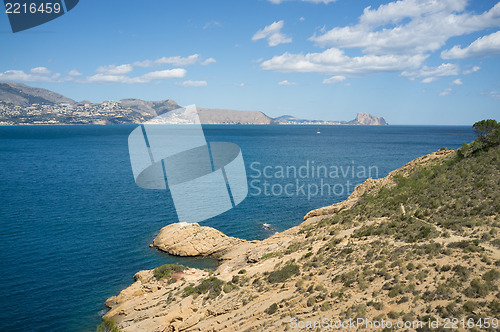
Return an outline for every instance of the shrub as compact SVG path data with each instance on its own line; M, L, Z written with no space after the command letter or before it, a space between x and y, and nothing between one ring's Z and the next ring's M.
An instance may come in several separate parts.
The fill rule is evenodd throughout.
M182 272L187 268L183 266L178 264L165 264L154 269L153 272L154 277L158 280L165 278L169 278L175 273Z
M470 313L476 309L477 307L477 303L472 301L468 301L464 303L463 307L464 311Z
M96 328L96 332L121 332L121 331L116 325L114 321L110 319L104 318L102 323Z
M483 280L488 281L495 281L500 278L500 273L499 271L495 269L491 269L482 276Z
M316 302L316 297L314 296L310 296L307 301L307 306L313 306Z
M323 302L320 309L322 310L320 311L326 311L331 309L331 305L328 301L324 301L326 302Z
M233 290L238 288L239 287L231 282L227 282L229 283L224 284L223 289L224 293L228 293L232 291Z
M467 281L469 278L470 273L468 269L466 267L459 265L455 265L453 268L453 270L457 276L461 281Z
M294 275L298 275L300 271L300 269L298 265L292 263L288 263L282 268L278 270L273 271L269 273L268 278L267 278L270 283L276 283L283 282L290 278L290 277Z
M186 297L192 294L198 295L200 294L204 294L208 292L208 298L216 298L221 293L224 282L216 277L212 277L203 280L199 285L194 287L192 286L188 286L185 288L182 297Z
M275 303L272 304L272 305L265 310L265 314L266 313L270 315L274 314L277 310L278 309L278 305Z
M488 295L490 291L490 287L487 283L483 282L479 279L476 278L471 281L470 286L464 292L465 295L469 297L474 298L484 297Z
M494 300L490 302L488 306L492 312L492 314L496 315L500 314L500 302L495 300Z

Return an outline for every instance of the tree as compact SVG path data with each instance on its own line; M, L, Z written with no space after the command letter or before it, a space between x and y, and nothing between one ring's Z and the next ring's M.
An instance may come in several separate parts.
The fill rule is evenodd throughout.
M477 136L482 138L483 137L487 135L496 129L500 128L500 124L495 120L491 119L486 119L488 120L482 120L475 123L474 122L473 128Z

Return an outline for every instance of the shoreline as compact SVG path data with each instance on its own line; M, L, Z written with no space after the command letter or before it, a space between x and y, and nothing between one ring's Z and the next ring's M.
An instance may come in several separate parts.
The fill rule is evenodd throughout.
M266 313L276 303L296 303L304 298L295 294L300 287L298 283L309 279L302 273L302 279L283 280L282 286L263 283L262 280L270 279L277 267L294 266L312 253L319 253L330 245L326 236L310 239L310 234L327 220L330 220L341 212L351 209L364 193L376 194L383 188L393 188L396 184L395 177L407 177L417 168L433 163L437 159L445 159L454 154L456 150L444 149L412 160L402 167L392 171L384 178L367 180L355 188L347 200L311 211L304 216L304 221L298 225L260 241L245 241L237 244L216 254L219 261L218 267L207 275L200 270L190 269L183 278L170 281L155 278L155 270L146 270L136 273L134 283L106 301L106 306L110 309L102 318L114 320L118 326L125 331L147 331L160 328L170 331L214 330L233 331L236 327L244 329L266 326L267 322L279 330L283 330L282 320ZM359 230L362 224L355 224L330 232L333 236L333 243L341 253L354 245L363 247L370 243L363 239L354 238L353 234ZM201 301L200 296L186 295L186 288L211 279L218 280L224 285L224 292L219 289L218 300L209 295ZM334 301L325 308L326 313L344 307L349 303L355 304L361 299L354 293L355 297L342 306L340 301ZM376 225L386 222L386 218L376 218L365 223L365 225ZM321 266L317 266L321 270L313 278L318 284L324 284ZM335 264L331 267L333 275L340 275L344 268L336 269ZM312 314L308 305L303 308L302 312ZM394 242L391 246L402 246L402 243ZM191 238L188 232L184 238Z

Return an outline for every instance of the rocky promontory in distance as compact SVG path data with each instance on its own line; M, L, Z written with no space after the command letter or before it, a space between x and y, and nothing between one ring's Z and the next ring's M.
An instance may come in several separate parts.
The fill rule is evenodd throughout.
M59 94L46 89L32 87L22 83L0 82L0 125L39 124L141 124L157 116L181 107L177 102L171 99L156 101L146 101L139 99L128 98L117 101L106 101L98 103L92 103L86 100L78 102ZM242 124L265 125L273 124L286 125L387 125L386 121L380 117L373 116L367 113L358 113L355 119L350 121L330 121L301 119L288 115L272 118L259 111L244 111L221 109L198 108L201 124Z

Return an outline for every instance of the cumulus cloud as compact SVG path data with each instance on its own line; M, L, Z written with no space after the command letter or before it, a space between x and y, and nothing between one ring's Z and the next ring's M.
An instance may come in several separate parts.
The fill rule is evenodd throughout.
M281 33L281 29L282 29L284 25L284 21L280 20L271 24L256 32L252 38L253 42L262 39L267 39L269 46L273 47L284 43L288 43L292 42L292 38L290 38Z
M44 67L32 68L28 74L22 70L7 70L0 74L0 80L19 82L60 82L67 81L67 78L61 78L61 75L58 73L52 74L51 71Z
M130 64L125 64L121 65L112 65L102 66L97 69L97 72L103 75L111 75L109 76L116 75L124 75L129 73L133 70L133 66Z
M346 77L341 75L337 75L323 80L322 83L325 84L333 84L341 82L347 79L346 78Z
M448 50L446 50L441 53L441 57L444 59L460 59L479 58L491 56L496 56L500 55L500 31L481 37L477 39L468 46L462 49L460 45L455 46Z
M214 63L217 61L213 58L209 58L201 62L201 65L208 65L212 63Z
M285 86L290 86L295 85L298 83L287 81L289 80L284 80L279 82L278 81L278 85Z
M451 88L447 88L445 89L438 94L441 96L445 96L449 95L452 91L452 89Z
M463 83L463 81L459 78L457 79L456 79L451 83L454 85L462 85Z
M83 74L81 73L77 70L75 69L72 70L68 72L70 73L67 73L71 76L80 76Z
M436 51L441 48L449 38L493 27L500 25L500 3L496 4L493 8L480 14L473 14L466 12L467 0L446 0L438 1L416 0L401 0L382 5L375 9L369 7L365 8L356 25L334 28L318 35L314 35L309 39L324 47L332 46L343 48L361 48L365 53L382 54L416 54Z
M198 81L188 80L178 83L176 83L176 85L184 87L204 87L208 85L209 84L205 81Z
M212 20L208 22L203 26L203 29L206 29L216 27L221 27L222 25L219 21L213 20Z
M37 68L32 68L30 71L30 73L34 74L43 75L50 75L51 73L52 72L45 67L35 67Z
M451 76L455 76L459 74L459 69L458 65L450 63L444 63L439 66L435 67L424 66L418 70L413 72L405 71L400 76L409 77L412 81L416 78L423 78L422 83L430 83L435 81L441 77Z
M472 68L464 71L463 74L467 75L470 74L474 73L480 70L482 68L479 66L473 66Z
M134 77L130 77L126 75L113 74L107 73L98 73L95 75L86 78L85 83L124 83L128 84L141 83L148 83L152 81L176 78L183 78L186 74L186 70L181 68L177 68L175 69L156 71L150 72L143 75Z
M199 63L206 65L211 63L216 62L212 57L205 60L204 61L200 54L195 54L185 57L179 56L163 57L153 60L146 60L134 62L133 65L139 67L151 67L158 66L166 64L176 66L184 66L193 65Z
M490 91L486 92L482 92L482 94L487 96L491 98L496 100L500 100L500 91Z
M349 76L361 76L373 73L386 72L393 72L419 68L423 62L428 57L425 55L367 55L356 57L350 57L344 54L342 50L335 48L331 48L320 53L292 54L287 52L263 62L260 67L265 70L271 70L288 73L295 72L300 72L304 73L311 72L334 75Z

